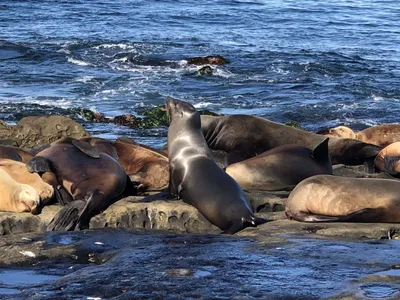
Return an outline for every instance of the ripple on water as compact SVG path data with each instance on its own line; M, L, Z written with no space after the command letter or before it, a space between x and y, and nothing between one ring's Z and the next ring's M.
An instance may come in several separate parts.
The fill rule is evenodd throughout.
M391 287L389 285L379 284L370 284L359 287L364 291L365 296L371 299L378 299L390 297L394 295L399 292L399 290Z

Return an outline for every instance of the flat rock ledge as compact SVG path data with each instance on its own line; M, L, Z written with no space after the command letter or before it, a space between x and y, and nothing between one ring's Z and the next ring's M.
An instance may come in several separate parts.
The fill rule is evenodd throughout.
M112 205L104 212L91 219L90 228L121 228L140 231L160 231L178 233L212 233L217 234L222 231L211 224L192 206L176 200L164 200L156 195L145 197L129 197L121 199ZM400 224L376 223L305 223L287 220L283 211L286 198L281 198L274 195L265 194L263 209L257 215L266 218L268 222L255 228L247 228L236 234L238 236L256 238L259 242L267 244L284 242L289 234L304 234L329 237L339 237L353 239L400 239ZM28 213L0 213L0 235L7 235L21 233L37 233L44 232L47 225L60 208L60 205L52 205L44 208L40 215L32 215ZM260 196L256 199L259 203Z

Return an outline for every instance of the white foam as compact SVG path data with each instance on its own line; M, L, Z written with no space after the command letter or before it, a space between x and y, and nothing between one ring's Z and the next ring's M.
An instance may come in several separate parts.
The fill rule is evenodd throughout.
M69 57L68 58L68 62L81 66L90 66L91 64L87 62L80 60Z
M135 49L135 46L127 44L119 43L116 44L112 43L104 43L106 44L102 44L97 46L92 47L95 49L112 49L116 48L124 50L131 49Z
M201 102L199 103L193 105L193 106L198 109L201 108L205 108L210 106L214 104L210 102Z
M91 81L96 77L92 76L84 76L82 77L77 78L76 77L75 82L77 82L87 83Z
M213 70L213 74L224 78L230 78L236 76L235 74L227 70L224 70L222 69L217 68Z

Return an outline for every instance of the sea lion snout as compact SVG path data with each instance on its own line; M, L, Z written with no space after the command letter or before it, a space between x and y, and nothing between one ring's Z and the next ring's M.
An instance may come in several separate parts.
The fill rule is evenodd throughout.
M20 191L17 196L18 200L19 206L21 206L21 211L30 212L33 214L37 214L40 206L40 198L39 194L36 190L31 187L27 185L22 185Z

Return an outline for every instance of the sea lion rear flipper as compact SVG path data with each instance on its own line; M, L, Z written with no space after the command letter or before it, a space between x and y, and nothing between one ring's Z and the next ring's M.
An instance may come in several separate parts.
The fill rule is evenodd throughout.
M29 172L32 173L38 173L51 172L51 162L47 159L43 157L39 156L35 156L26 163L26 167Z
M93 146L89 143L85 141L81 140L74 140L72 141L72 145L73 145L82 152L89 156L89 157L96 158L100 158L100 152L97 148Z
M61 208L48 225L47 227L47 231L65 231L74 230L79 217L79 213L85 206L85 201L81 200L76 200Z
M71 202L73 201L73 199L71 195L62 187L56 187L54 188L56 200L62 205L65 206Z
M86 201L86 205L84 207L80 212L76 223L75 230L80 230L89 228L89 224L91 217L101 212L102 210L107 208L108 206L105 207L104 202L105 202L104 193L96 189L94 192L89 195ZM109 204L111 204L110 201Z

